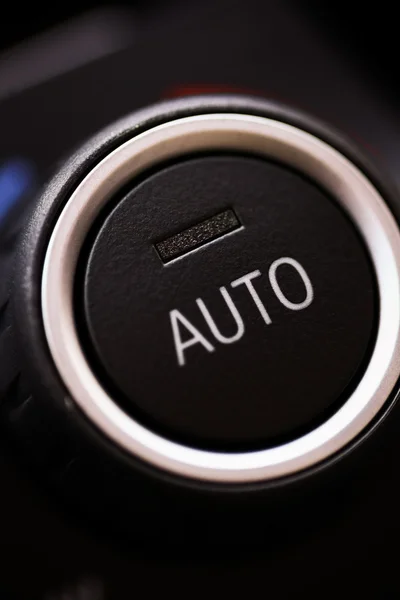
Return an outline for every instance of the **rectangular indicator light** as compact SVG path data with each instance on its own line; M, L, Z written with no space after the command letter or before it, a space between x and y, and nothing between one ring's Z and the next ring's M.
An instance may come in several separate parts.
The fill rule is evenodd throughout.
M165 264L223 236L243 227L233 209L228 209L220 213L167 238L163 241L156 243L155 247L161 259Z

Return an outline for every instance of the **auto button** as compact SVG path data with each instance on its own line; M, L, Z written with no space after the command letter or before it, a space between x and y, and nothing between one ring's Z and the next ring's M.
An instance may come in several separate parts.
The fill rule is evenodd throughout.
M347 400L362 376L373 346L378 308L375 277L366 246L352 221L335 199L321 186L288 165L256 155L215 153L179 159L145 174L118 194L95 222L80 258L76 311L83 347L95 373L113 398L131 417L164 437L196 448L230 452L263 449L293 440L324 422Z

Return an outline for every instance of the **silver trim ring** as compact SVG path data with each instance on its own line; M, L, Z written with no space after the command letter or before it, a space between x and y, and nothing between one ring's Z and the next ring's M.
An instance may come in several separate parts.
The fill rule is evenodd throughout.
M113 151L90 172L71 196L60 216L52 234L45 259L42 284L42 307L45 332L54 362L68 390L87 417L109 438L127 452L161 469L189 478L228 483L239 483L266 480L291 474L316 464L344 447L368 425L382 407L392 391L400 372L400 234L394 219L382 198L362 172L337 151L316 137L292 126L266 118L237 114L211 114L184 118L163 124L134 137ZM380 312L376 343L364 376L349 399L332 417L309 433L288 443L265 450L242 453L222 453L191 448L169 440L146 428L124 412L103 389L91 370L80 345L74 320L72 291L77 260L86 235L98 212L119 188L146 169L167 159L199 151L233 150L255 153L287 163L317 181L334 196L356 223L369 249L376 273L379 288Z

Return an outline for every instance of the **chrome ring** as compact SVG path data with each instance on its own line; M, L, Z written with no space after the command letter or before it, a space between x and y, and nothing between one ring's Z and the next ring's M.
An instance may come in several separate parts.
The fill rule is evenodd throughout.
M103 159L84 179L67 202L56 224L47 249L42 277L42 310L45 332L52 357L66 387L81 410L106 436L127 452L159 468L187 478L225 483L241 483L273 479L294 473L312 466L340 450L367 426L386 402L398 379L400 370L400 237L396 222L379 193L361 171L336 150L316 137L297 128L271 119L241 114L208 114L179 119L150 129L126 142ZM169 440L146 428L124 412L108 395L94 375L81 347L74 320L73 299L73 284L78 257L85 238L96 216L111 197L126 183L145 170L168 159L200 151L222 151L239 150L275 159L294 167L319 183L335 197L356 224L369 250L378 281L380 310L376 343L364 376L350 397L333 416L310 432L290 442L265 450L241 453L223 453L196 449Z

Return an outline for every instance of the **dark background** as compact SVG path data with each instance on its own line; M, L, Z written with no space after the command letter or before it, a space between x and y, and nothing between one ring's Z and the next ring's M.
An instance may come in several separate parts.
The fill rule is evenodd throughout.
M294 0L293 3L309 13L318 22L321 29L334 38L350 53L363 62L389 85L398 90L398 24L393 3L386 1L381 2L363 3L352 1L321 2L317 0ZM24 3L24 5L7 3L7 7L3 7L0 25L0 48L5 49L29 37L42 32L66 20L93 9L112 6L135 11L138 19L150 19L170 7L180 5L188 5L196 0L137 0L114 2L110 0L92 1L87 0L78 4L68 2L56 3ZM265 0L266 6L270 0Z
M344 132L399 182L400 136L397 34L397 15L390 3L324 3L315 1L227 0L146 0L128 3L81 3L78 10L71 4L9 4L1 10L0 27L0 166L20 156L34 166L38 189L58 162L85 138L122 115L163 98L200 91L249 91L302 108ZM169 593L189 598L263 595L272 598L349 598L394 599L399 597L397 548L400 532L398 475L399 435L385 443L374 459L374 478L368 481L369 492L351 503L343 502L335 515L324 515L320 529L309 531L305 522L301 534L295 536L282 522L280 543L256 548L239 547L229 552L210 547L198 548L195 544L177 554L154 542L147 547L134 540L124 544L110 540L99 524L90 529L84 516L70 512L33 479L29 467L0 429L0 598L90 600L156 597ZM119 7L120 24L125 23L124 49L86 65L83 45L81 66L54 77L41 77L41 61L34 68L28 45L32 37L85 12L105 5ZM57 34L44 53L58 61ZM34 73L38 80L22 85L20 79ZM28 47L15 62L15 47Z

